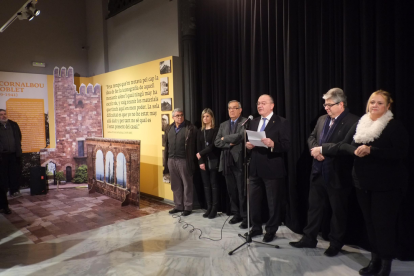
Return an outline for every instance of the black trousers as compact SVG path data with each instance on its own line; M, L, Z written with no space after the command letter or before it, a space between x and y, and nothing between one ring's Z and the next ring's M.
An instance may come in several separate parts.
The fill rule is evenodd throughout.
M265 179L255 176L250 176L249 179L250 210L252 226L252 230L262 230L262 202L265 196L267 198L269 213L269 218L264 229L268 233L276 233L281 222L282 210L285 200L284 178L272 179Z
M217 178L218 170L216 169L211 170L207 168L207 170L200 170L200 173L202 178L207 206L209 207L215 204L216 206L214 207L218 208L217 203L218 205L218 182Z
M311 182L309 194L309 200L308 217L307 225L304 230L304 239L316 245L317 241L317 236L321 227L322 222L324 218L325 208L330 207L325 205L329 203L332 210L332 216L330 220L330 231L329 236L330 246L340 249L343 245L343 240L346 233L348 206L348 201L349 195L352 189L352 186L337 189L333 188L326 184L321 174L315 176L311 176Z
M19 191L19 188L18 177L21 172L19 172L19 167L16 155L15 153L2 153L1 156L1 164L0 168L1 180L3 186L6 191L9 190L10 195L14 193Z
M401 190L379 191L369 191L356 188L357 198L361 208L364 218L369 240L371 246L372 252L377 254L380 258L390 260L396 257L397 225L398 213L403 196Z
M231 167L231 172L225 176L227 188L229 195L231 203L231 211L234 216L239 217L246 219L247 217L247 213L246 196L244 192L245 188L244 183L243 167L240 161L239 163Z

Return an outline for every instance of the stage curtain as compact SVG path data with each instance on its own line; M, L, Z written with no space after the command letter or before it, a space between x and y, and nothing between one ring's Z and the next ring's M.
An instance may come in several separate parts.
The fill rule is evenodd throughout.
M196 0L197 49L197 91L193 91L199 113L206 107L212 108L219 123L227 119L227 101L235 99L241 101L245 118L251 114L257 117L256 102L260 94L271 94L275 101L274 112L288 119L292 126L292 146L286 157L288 168L288 201L284 223L295 232L301 233L306 223L311 162L306 141L319 116L324 114L322 94L334 87L342 87L348 96L348 105L351 112L363 116L369 95L380 88L393 93L395 103L393 111L396 118L404 123L410 134L411 142L414 135L414 96L412 81L414 77L414 26L413 21L414 1L392 0ZM405 191L399 223L399 259L414 259L414 206L414 152L412 143L406 165L411 171L409 187ZM347 239L348 243L366 246L365 231L357 202L351 199L350 219Z

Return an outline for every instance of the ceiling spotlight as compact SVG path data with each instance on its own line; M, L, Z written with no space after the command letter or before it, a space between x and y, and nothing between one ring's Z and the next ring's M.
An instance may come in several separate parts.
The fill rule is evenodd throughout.
M33 15L34 14L36 16L38 16L40 14L40 10L36 9L32 3L29 8L29 9Z
M35 6L36 5L38 0L29 0L0 28L0 32L4 32L5 29L9 26L17 19L22 20L26 20L26 19L30 21L34 19L34 17L39 15L40 14L40 10L36 9Z

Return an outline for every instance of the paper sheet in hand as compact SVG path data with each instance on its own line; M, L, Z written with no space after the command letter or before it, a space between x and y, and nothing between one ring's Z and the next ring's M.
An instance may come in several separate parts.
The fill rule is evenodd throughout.
M246 130L248 136L249 142L255 146L264 147L268 148L261 140L261 139L266 138L265 132L263 131L260 132L247 130L247 132Z

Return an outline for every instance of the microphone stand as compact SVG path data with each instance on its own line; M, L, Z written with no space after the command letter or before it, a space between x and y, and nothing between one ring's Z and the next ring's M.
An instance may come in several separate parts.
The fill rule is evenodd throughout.
M244 239L246 241L239 246L233 250L228 253L228 255L233 255L234 252L245 245L250 246L250 243L254 242L255 243L273 247L276 248L281 248L277 245L274 245L257 241L252 240L252 238L250 234L250 208L249 189L248 170L250 162L247 158L247 151L246 146L247 138L247 134L246 130L249 124L249 122L245 122L243 126L244 130L243 131L244 155L243 153L244 160L243 158L244 178L244 188L245 186L244 192L247 197L247 220L248 226L246 235L241 235L239 232L238 236Z

